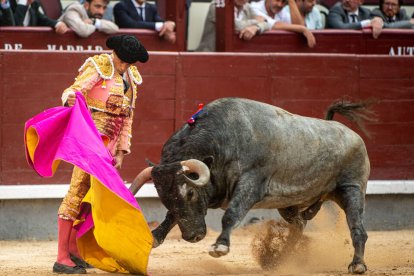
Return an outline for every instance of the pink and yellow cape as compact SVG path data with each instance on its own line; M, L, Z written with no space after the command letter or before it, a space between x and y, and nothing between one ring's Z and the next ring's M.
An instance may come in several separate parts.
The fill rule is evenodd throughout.
M44 177L49 177L53 176L61 160L68 162L80 168L91 175L91 186L82 203L81 214L81 219L75 222L78 231L77 242L80 253L83 259L95 267L110 272L141 274L147 274L147 267L153 241L151 233L143 214L136 200L124 184L118 172L113 166L113 159L94 124L86 105L83 95L77 92L76 104L72 107L57 107L49 109L28 120L25 125L25 134L26 156L28 162L38 174Z

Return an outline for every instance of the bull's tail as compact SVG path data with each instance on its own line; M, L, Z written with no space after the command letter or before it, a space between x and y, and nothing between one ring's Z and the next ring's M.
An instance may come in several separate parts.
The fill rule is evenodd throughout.
M334 114L338 113L345 117L351 121L357 124L357 125L364 133L368 137L370 137L370 133L367 130L364 123L367 121L370 122L376 122L377 118L375 112L371 109L372 105L376 103L376 101L372 99L358 102L351 102L347 100L342 99L342 100L335 102L328 107L325 119L328 120L333 120Z

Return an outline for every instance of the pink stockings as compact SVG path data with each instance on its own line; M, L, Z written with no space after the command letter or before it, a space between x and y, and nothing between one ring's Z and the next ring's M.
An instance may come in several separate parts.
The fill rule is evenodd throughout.
M71 260L70 255L71 254L79 257L79 254L76 243L76 235L77 231L73 227L73 221L69 220L61 219L63 218L58 217L58 248L57 263L67 265L72 267L76 264Z

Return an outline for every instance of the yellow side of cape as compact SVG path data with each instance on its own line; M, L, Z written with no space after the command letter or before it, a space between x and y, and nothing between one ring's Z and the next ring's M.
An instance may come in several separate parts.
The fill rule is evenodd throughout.
M141 211L135 208L120 198L108 189L95 178L91 175L91 187L83 201L92 205L92 215L94 222L94 228L85 234L77 240L79 251L83 259L95 267L108 272L139 274L147 274L148 257L152 248L153 237L150 230Z

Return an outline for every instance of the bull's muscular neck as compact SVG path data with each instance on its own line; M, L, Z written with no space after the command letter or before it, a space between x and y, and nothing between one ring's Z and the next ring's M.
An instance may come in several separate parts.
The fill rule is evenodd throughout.
M255 142L251 136L247 135L240 135L246 129L254 128L255 122L250 122L250 116L240 116L240 114L247 114L253 112L250 105L244 106L252 101L243 101L241 102L230 99L224 99L225 103L218 101L208 105L192 127L185 125L168 140L163 149L162 158L161 163L171 163L193 158L205 162L206 158L213 157L213 162L209 164L211 175L211 183L207 189L208 204L210 208L225 208L230 199L244 169L246 169L246 162L240 161L246 158L246 148L247 144ZM221 104L225 104L226 108L220 108ZM259 121L262 119L253 117L253 119ZM263 109L260 103L258 109Z
M209 208L226 208L228 204L229 199L229 194L227 190L227 186L223 183L217 183L217 181L215 177L214 168L212 171L211 183L207 189L208 205ZM223 179L218 181L223 182Z

